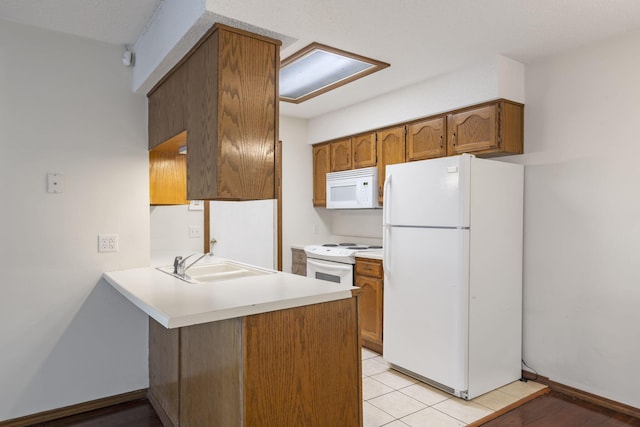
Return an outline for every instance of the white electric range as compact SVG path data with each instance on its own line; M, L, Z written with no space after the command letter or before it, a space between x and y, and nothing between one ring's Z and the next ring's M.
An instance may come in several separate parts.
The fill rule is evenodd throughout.
M356 254L360 252L371 251L380 251L383 246L373 245L367 245L351 243L326 243L328 244L304 246L304 249L307 256L307 277L319 279L352 286L353 282L355 258Z

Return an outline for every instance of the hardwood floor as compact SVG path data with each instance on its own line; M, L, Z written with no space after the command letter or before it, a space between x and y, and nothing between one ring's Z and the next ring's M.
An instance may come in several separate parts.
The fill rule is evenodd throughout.
M527 403L512 411L484 424L485 427L603 427L616 427L629 426L640 427L640 419L629 416L554 392L550 392ZM148 401L144 399L126 403L46 423L36 424L42 427L60 427L65 426L88 427L162 427L161 423Z
M640 426L640 419L623 414L580 400L553 391L531 401L495 419L484 424L483 427L523 427L527 426L544 427L553 427L557 426L568 427L605 427Z
M61 427L65 426L84 427L162 427L162 424L151 405L147 399L141 399L72 416L53 421L43 423L35 424L35 426L42 427Z

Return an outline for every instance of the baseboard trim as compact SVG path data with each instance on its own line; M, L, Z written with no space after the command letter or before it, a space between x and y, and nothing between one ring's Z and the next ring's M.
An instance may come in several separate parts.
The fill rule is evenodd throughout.
M551 390L559 392L565 395L591 403L627 415L640 419L640 409L626 404L603 397L556 382L552 380L549 380L549 387Z
M616 411L623 414L635 417L640 419L640 409L635 407L600 396L554 381L546 377L531 373L531 372L522 370L522 374L523 378L535 381L548 386L550 390L558 392L570 397L582 400L596 405L602 407Z
M495 412L469 424L465 427L478 427L494 419L499 417L516 408L538 397L550 392L550 388L546 387L513 403Z
M94 400L38 413L8 420L4 421L0 421L0 427L24 427L39 423L50 421L99 409L127 402L146 398L147 394L147 388Z

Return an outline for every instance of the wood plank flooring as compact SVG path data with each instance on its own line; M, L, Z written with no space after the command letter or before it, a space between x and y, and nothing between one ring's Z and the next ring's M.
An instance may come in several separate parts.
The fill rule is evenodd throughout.
M640 419L605 408L552 391L529 402L497 418L484 424L483 427L553 427L557 426L566 427L614 427L629 426L640 427Z
M43 423L35 424L35 426L41 427L65 427L69 426L80 427L162 427L162 424L151 405L147 399L142 399L129 402L68 417L53 421Z
M619 427L627 426L640 427L640 419L629 416L554 392L550 392L527 403L483 425L487 427ZM162 427L161 423L148 401L144 399L130 402L50 422L36 425L44 427L61 427L65 426L84 427Z

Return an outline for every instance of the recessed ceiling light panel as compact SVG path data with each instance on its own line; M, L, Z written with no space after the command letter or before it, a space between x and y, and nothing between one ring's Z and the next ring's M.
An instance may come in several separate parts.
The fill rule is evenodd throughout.
M341 86L389 66L389 64L316 43L315 42L282 61L280 72L279 91L281 100L294 103L299 103Z

